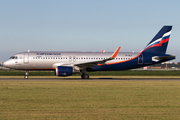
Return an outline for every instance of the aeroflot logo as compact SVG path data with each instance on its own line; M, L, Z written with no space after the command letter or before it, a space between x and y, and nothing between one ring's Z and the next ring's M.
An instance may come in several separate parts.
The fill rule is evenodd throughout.
M36 55L61 55L61 53L36 53Z

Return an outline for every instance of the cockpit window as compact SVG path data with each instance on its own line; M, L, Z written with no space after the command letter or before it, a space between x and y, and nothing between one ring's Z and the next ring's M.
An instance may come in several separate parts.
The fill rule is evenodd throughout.
M16 56L11 56L10 59L18 59L18 57Z

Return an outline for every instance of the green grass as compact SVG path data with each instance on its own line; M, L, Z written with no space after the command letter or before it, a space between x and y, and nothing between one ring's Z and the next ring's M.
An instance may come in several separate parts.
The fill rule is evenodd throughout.
M101 71L93 72L89 72L87 73L91 76L111 76L109 75L114 76L180 76L180 71L178 70L144 70L146 71L142 70L127 70L125 71ZM24 76L25 72L26 71L10 70L0 70L0 76ZM53 71L29 71L29 75L32 76L53 76L55 75ZM73 76L81 76L82 73L77 73L79 74L73 74Z
M25 75L25 71L17 70L0 70L0 76L24 76ZM54 74L55 76L54 71L29 71L30 76L54 76Z
M180 119L180 81L116 81L88 81L0 81L0 119L42 119L96 119L96 120L103 119L147 119L151 120L158 119Z

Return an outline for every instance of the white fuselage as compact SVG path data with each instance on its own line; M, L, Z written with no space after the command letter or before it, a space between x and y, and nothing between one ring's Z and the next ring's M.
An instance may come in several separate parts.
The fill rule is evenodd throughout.
M82 63L97 61L103 60L109 58L112 54L112 52L102 53L104 52L24 52L13 55L10 60L8 60L3 63L4 66L14 69L29 70L46 70L55 69L57 65L58 66L65 65L71 66L74 66L75 64ZM105 62L107 63L111 63L129 60L138 55L138 53L131 53L125 52L127 53L119 53L115 59Z

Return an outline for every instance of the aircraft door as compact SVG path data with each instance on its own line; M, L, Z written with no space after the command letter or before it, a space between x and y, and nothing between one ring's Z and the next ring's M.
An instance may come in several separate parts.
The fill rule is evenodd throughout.
M76 57L74 55L73 57L73 62L77 61L76 60Z
M29 63L29 54L25 53L27 54L24 54L24 63L27 63L25 64Z
M72 58L73 57L69 56L69 62L72 62Z
M140 56L139 54L138 60L138 64L143 64L143 54L141 54Z
M71 57L73 56L69 56L69 62L75 62L76 61L76 57L75 56Z

